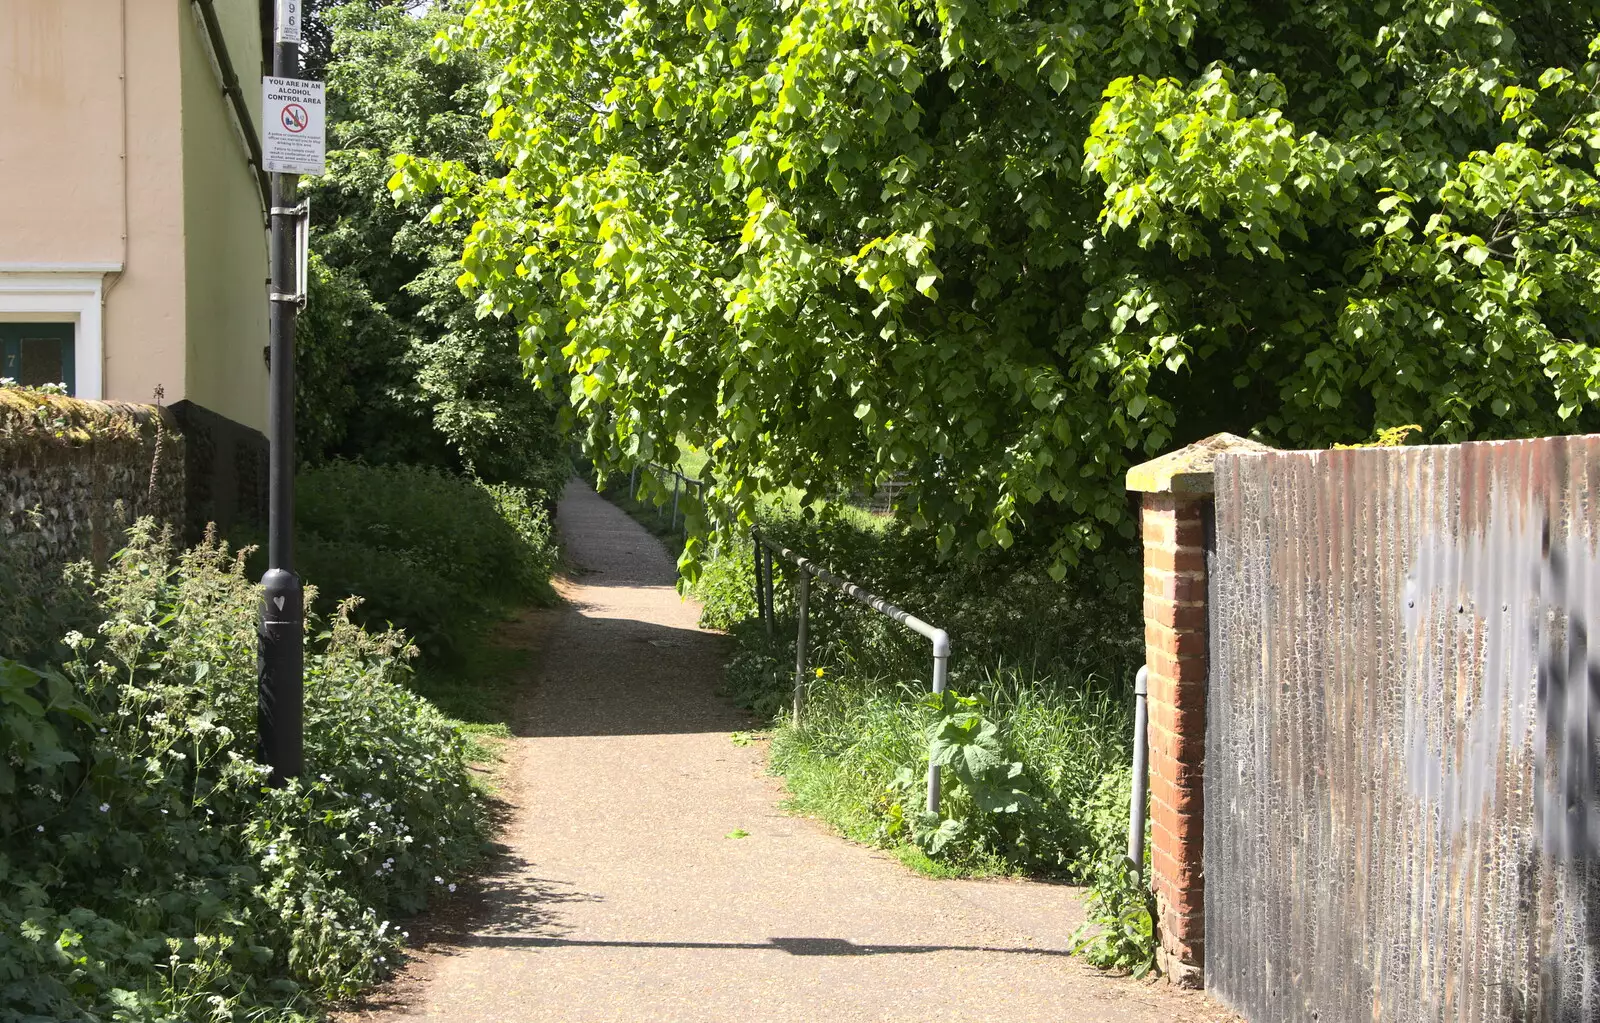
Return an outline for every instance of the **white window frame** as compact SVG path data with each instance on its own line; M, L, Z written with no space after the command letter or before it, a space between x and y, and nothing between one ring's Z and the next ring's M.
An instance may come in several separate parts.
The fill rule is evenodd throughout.
M122 272L121 264L58 265L54 264L0 264L0 322L66 322L74 324L74 392L78 398L103 400L103 313L106 275Z

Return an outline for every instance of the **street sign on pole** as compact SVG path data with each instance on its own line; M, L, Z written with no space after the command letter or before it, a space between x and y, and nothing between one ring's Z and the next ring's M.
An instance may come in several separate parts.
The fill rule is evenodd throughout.
M270 76L263 79L263 147L265 170L276 173L322 175L325 171L325 96L323 82Z

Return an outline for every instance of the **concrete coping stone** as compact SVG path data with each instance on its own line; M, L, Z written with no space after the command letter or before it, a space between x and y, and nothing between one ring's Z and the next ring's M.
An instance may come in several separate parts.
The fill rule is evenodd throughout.
M1126 475L1126 489L1132 492L1192 496L1207 496L1214 493L1214 464L1217 456L1226 453L1262 453L1276 450L1266 445L1229 433L1221 432L1131 468Z

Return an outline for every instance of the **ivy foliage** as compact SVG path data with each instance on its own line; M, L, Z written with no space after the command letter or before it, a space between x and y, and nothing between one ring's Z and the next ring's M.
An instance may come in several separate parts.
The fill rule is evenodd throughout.
M1596 161L1600 148L1595 0L1284 0L996 0L478 0L435 46L441 60L473 54L498 70L488 87L489 132L502 166L402 157L391 185L405 202L440 193L436 221L469 221L462 280L484 314L520 324L522 358L539 385L570 400L601 473L673 452L680 436L711 453L712 509L747 518L759 493L793 485L815 495L900 475L912 484L901 505L949 545L1009 545L1025 524L1048 544L1056 572L1130 525L1120 477L1130 464L1222 428L1290 446L1362 441L1381 428L1414 422L1437 441L1600 428Z

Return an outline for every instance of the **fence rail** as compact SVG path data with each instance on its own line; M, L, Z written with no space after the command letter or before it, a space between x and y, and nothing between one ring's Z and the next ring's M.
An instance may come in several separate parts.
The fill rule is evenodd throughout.
M805 557L761 535L759 529L752 529L754 549L758 611L770 638L774 629L773 594L774 555L792 563L800 570L796 578L797 623L796 628L796 658L793 706L794 720L798 723L803 712L807 681L806 675L810 582L813 576L862 604L931 640L933 656L932 691L937 694L946 690L951 643L947 632L928 623ZM941 777L939 768L930 754L926 806L930 813L938 813L941 799Z
M690 477L675 469L652 462L644 464L646 471L655 474L673 476L672 529L681 529L683 536L687 539L687 515L683 515L680 527L680 500L683 493L690 489L696 490L696 497L704 508L704 489L707 482ZM630 472L630 500L638 501L639 466L635 466ZM658 520L665 515L665 503L657 505L657 516Z

